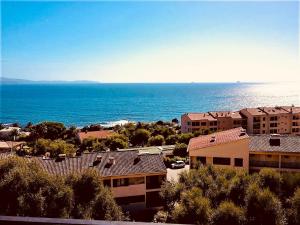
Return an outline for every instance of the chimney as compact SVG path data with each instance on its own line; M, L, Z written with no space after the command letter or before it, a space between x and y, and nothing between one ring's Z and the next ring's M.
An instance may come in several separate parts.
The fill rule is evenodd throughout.
M141 160L140 155L138 155L134 160L134 166L136 164Z
M212 136L210 142L215 142L216 138L215 136Z
M95 159L96 162L101 162L102 158L102 156L98 154L96 157L96 161Z
M270 146L280 146L280 135L276 135L272 134L270 137L269 142Z
M241 129L240 131L240 135L238 136L245 136L246 134L246 130L245 129Z
M109 157L109 163L110 165L114 165L115 163L115 158L113 157Z
M66 154L59 154L58 157L60 159L65 159L66 158Z

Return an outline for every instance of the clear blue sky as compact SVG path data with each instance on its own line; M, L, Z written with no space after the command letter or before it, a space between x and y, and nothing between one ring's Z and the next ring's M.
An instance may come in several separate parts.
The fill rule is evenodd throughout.
M299 51L299 2L293 2L151 2L14 2L3 1L2 8L2 75L7 77L40 80L96 80L104 82L178 82L201 81L230 81L241 80L250 81L254 80L260 81L262 74L252 77L246 76L242 79L238 76L253 67L258 68L250 72L257 74L259 70L266 74L273 74L273 65L282 64L276 70L280 75L284 74L291 80L297 77L293 72L289 75L285 74L287 67L295 69ZM230 74L226 79L221 72ZM262 80L272 80L271 75L267 78Z

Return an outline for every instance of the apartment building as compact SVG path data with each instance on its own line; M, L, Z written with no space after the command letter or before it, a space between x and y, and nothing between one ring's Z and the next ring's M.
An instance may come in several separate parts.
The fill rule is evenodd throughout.
M250 154L249 162L250 166L250 171L256 171L262 168L268 167L269 168L274 168L280 171L300 172L300 137L298 136L284 135L275 134L271 135L267 135L251 136L249 148Z
M215 112L209 112L209 113L213 118L217 119L217 123L218 123L217 129L218 131L222 131L234 128L241 127L244 125L243 122L243 118L239 112L223 111L217 111Z
M300 107L296 107L292 106L292 107L285 106L280 107L282 108L291 114L292 124L291 129L291 133L294 134L298 134L299 136L300 132Z
M218 123L217 119L212 116L208 113L186 113L181 116L181 132L184 133L191 132L200 131L204 132L208 130L212 132L213 132L217 131L218 127Z
M217 132L213 134L196 137L191 139L188 146L188 150L190 162L190 168L196 168L200 164L207 165L211 165L225 167L229 167L249 169L249 137L243 128L239 126L239 128L232 129L225 131Z
M58 175L67 175L67 174L80 172L90 168L96 169L100 174L102 176L104 185L111 188L112 193L117 203L129 209L134 208L138 208L155 207L161 205L159 194L160 189L163 182L166 178L167 170L163 161L162 155L158 154L142 154L137 151L115 151L117 152L84 153L80 156L72 157L64 157L59 160L55 159L50 159L43 157L36 157L32 158L38 162L47 173Z
M191 139L188 146L188 150L190 161L190 168L196 168L199 164L206 165L210 165L226 167L240 168L249 169L250 172L259 170L263 168L273 168L280 171L289 172L300 172L300 136L274 134L266 135L258 135L248 136L242 128L236 128L230 130L219 132L209 135L201 136Z
M246 129L248 134L289 134L300 135L300 107L290 106L278 106L274 107L269 107L247 108L242 109L236 112L225 111L202 113L187 113L182 115L181 122L181 133L192 132L200 129L208 129L211 131L221 131L230 129L238 127L242 127ZM201 126L201 124L206 125L208 124L206 119L217 122L211 124L218 124L214 127Z

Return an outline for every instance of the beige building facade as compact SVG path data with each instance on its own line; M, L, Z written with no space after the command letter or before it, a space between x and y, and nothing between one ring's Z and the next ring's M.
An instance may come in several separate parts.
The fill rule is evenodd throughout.
M272 168L282 172L300 172L300 136L290 135L271 134L269 135L255 135L249 136L244 132L242 128L238 128L220 132L209 135L201 136L191 139L188 147L188 151L190 160L190 168L197 168L200 164L205 165L213 165L219 167L243 168L252 172L258 171L263 168Z
M185 113L187 114L183 114L181 118L181 132L184 133L199 131L200 131L204 133L207 131L213 132L217 131L218 127L218 121L208 113Z
M206 165L212 165L220 167L228 167L249 169L249 136L247 135L242 127L237 128L208 135L196 137L191 139L188 146L188 150L190 162L190 168L196 168L199 164Z

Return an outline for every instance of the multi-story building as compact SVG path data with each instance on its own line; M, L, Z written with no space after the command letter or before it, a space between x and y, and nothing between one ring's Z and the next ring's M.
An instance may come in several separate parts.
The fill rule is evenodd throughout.
M244 168L248 170L249 166L249 137L243 128L239 126L239 128L232 129L225 131L217 132L213 134L196 137L191 139L188 146L188 150L190 162L190 168L196 168L200 163L206 165L213 165L225 167L231 167Z
M291 114L292 123L291 128L291 133L294 134L300 134L300 107L296 107L292 106L293 107L283 106L282 108Z
M262 110L258 108L245 108L240 111L242 115L244 115L247 119L247 133L252 134L263 134L268 133L267 126L268 128L267 119L267 114Z
M110 187L113 195L117 203L128 208L136 207L140 208L149 207L155 207L161 205L159 194L163 182L166 178L167 170L163 161L162 155L158 154L142 154L137 151L115 151L117 152L84 153L80 156L72 157L63 157L59 160L42 157L33 157L32 159L36 160L46 172L56 175L65 175L80 172L86 169L92 168L97 170L101 176L104 185Z
M217 111L215 112L209 112L209 113L213 118L217 119L218 126L217 129L218 131L222 131L234 128L241 127L243 124L243 119L239 112L223 111Z
M200 129L208 129L211 131L219 131L226 130L242 126L242 127L246 129L248 134L300 134L300 107L288 106L278 106L274 107L269 107L247 108L242 109L237 112L224 111L203 113L187 113L182 115L181 122L181 132L192 132ZM217 121L210 124L217 124L217 129L214 127L208 127L207 125L207 121ZM201 124L206 125L206 126L201 126Z
M250 163L250 171L255 171L265 167L274 168L280 171L285 171L300 172L300 137L298 136L278 135L274 134L272 135L267 135L251 136L249 148L250 154L249 165Z
M213 165L225 167L244 168L250 171L257 171L263 168L273 168L280 171L291 172L300 172L300 136L274 134L268 135L258 135L248 136L242 128L236 128L230 130L219 132L213 134L192 138L188 146L188 150L191 168L197 167L200 163L204 165Z
M217 120L208 113L186 113L181 116L181 132L184 133L197 131L201 131L204 132L208 130L212 132L218 131L217 130L218 124Z

